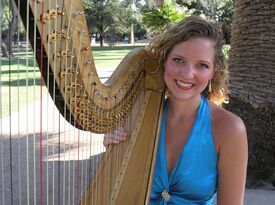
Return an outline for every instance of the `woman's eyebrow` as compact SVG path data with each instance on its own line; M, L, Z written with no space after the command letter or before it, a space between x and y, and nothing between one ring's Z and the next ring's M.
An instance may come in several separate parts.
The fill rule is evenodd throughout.
M199 62L209 64L211 64L211 61L205 60L199 60Z

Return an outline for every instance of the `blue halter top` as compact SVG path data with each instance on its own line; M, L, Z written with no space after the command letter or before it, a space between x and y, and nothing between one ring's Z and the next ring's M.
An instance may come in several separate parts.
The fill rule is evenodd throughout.
M190 134L175 166L172 170L170 176L168 176L168 171L166 161L165 138L166 119L168 108L168 100L165 102L161 127L157 156L151 193L150 205L212 205L215 199L217 184L217 167L218 157L215 148L212 134L210 113L207 99L202 95L201 101L197 113L196 119Z

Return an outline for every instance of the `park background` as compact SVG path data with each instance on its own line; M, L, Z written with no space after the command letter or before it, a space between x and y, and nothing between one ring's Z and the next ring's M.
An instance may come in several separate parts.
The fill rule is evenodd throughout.
M83 4L87 20L96 65L103 81L108 78L124 56L133 48L146 46L151 38L166 30L170 25L191 14L200 15L218 22L222 28L226 45L224 49L225 57L230 70L230 86L231 92L229 102L223 106L241 117L247 127L249 147L249 156L247 188L270 190L274 190L275 180L275 138L274 134L275 126L274 112L275 98L275 67L275 3L271 0L253 1L243 0L187 0L165 1L133 1L129 0L117 1L102 1L84 0ZM1 142L11 137L12 133L5 133L5 119L24 109L31 104L40 100L40 74L27 39L25 30L19 18L13 1L7 0L1 0L1 27L0 31L1 37L1 67L0 71L1 107ZM42 92L47 96L47 90L44 84ZM1 151L3 159L4 147ZM16 66L20 63L20 67Z

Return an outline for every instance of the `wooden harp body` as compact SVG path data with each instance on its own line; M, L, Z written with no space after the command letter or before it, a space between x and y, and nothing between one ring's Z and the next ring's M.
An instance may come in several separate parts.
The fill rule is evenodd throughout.
M145 49L134 50L126 56L108 80L103 84L99 79L95 66L85 17L81 0L50 0L46 1L40 0L24 2L26 1L15 0L18 9L25 26L29 28L27 33L39 66L40 71L51 95L55 99L55 103L63 117L75 127L82 130L95 133L105 133L113 130L118 127L122 126L126 129L128 138L126 142L119 145L109 146L104 154L100 159L98 166L80 200L80 205L91 204L98 205L113 204L120 205L149 204L154 164L158 141L159 130L165 91L164 87L162 68L160 68L156 59L151 58Z

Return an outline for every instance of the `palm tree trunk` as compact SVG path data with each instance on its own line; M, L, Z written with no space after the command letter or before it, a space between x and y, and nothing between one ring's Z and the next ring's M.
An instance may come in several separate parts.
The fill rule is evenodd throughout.
M230 56L229 66L231 78L230 82L231 88L231 95L229 104L225 107L236 113L244 120L247 128L249 143L249 165L248 174L255 178L268 179L275 178L275 174L274 170L275 164L275 140L274 136L275 124L275 36L275 0L235 0L235 15L233 21Z
M235 9L235 15L233 23L231 45L230 68L232 79L231 78L232 91L232 95L240 97L257 107L259 104L269 102L275 105L275 85L274 81L275 73L275 0L263 0L259 1L253 0L236 0Z

